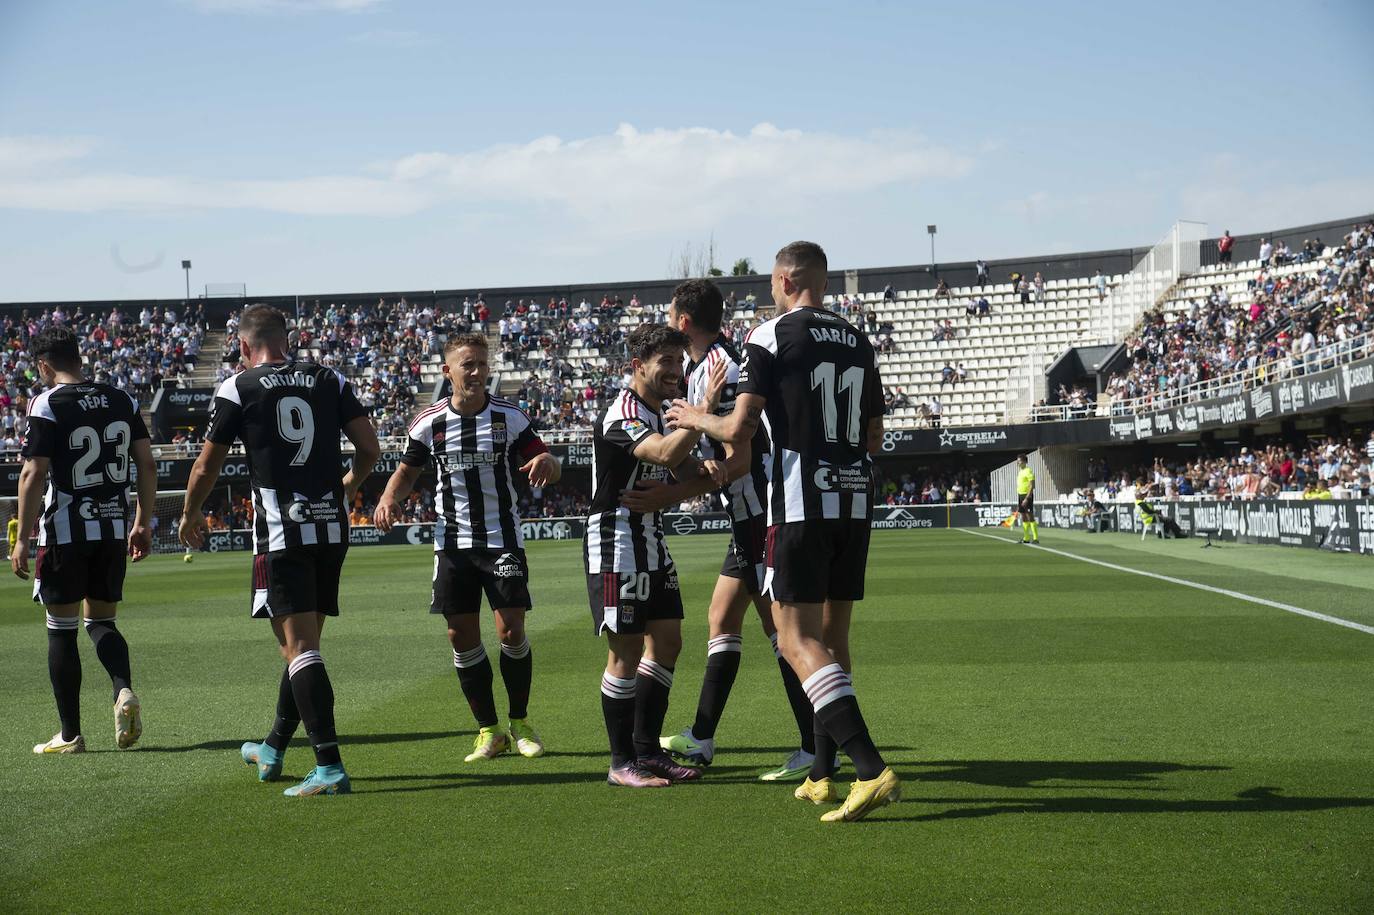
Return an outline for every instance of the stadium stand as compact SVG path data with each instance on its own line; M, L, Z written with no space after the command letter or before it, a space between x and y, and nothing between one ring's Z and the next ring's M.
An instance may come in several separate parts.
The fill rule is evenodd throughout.
M827 302L871 335L879 348L884 380L899 401L904 394L906 403L894 406L890 421L894 426L991 424L1002 420L1005 389L1012 372L1032 359L1042 372L1066 348L1079 340L1088 331L1093 307L1104 294L1093 276L1037 282L1018 273L1005 282L984 287L966 286L900 292L829 296ZM943 370L947 364L956 374L952 383ZM1120 280L1116 276L1106 278L1107 289ZM964 371L962 381L957 377L960 365Z
M215 370L209 362L200 366L205 330L203 305L171 307L156 311L146 306L136 315L118 307L99 312L59 303L44 311L26 311L3 319L3 351L0 355L0 422L3 426L0 452L11 457L19 452L29 400L44 389L26 352L31 336L53 324L69 326L80 337L83 355L92 378L136 394L143 408L166 379L186 384L207 383Z
M1147 314L1126 343L1130 369L1112 379L1107 389L1114 413L1165 407L1201 397L1220 383L1234 380L1239 371L1247 381L1261 382L1276 371L1280 377L1303 373L1308 365L1354 347L1358 339L1374 330L1374 225L1352 231L1337 247L1319 250L1313 245L1293 253L1277 249L1268 259L1210 266L1181 282L1168 300Z

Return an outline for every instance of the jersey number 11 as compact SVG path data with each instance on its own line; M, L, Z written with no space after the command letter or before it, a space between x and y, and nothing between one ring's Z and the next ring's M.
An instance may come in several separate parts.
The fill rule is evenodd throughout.
M838 389L836 382L836 365L832 362L822 362L811 371L811 385L813 390L820 388L823 428L826 442L838 442L839 410L836 394L848 393L845 437L850 445L857 447L860 442L860 399L865 378L865 370L859 366L851 366L839 374Z

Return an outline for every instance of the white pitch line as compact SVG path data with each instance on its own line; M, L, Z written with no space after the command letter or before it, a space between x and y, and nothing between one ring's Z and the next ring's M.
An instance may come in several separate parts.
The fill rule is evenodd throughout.
M1038 550L1081 561L1117 571L1139 575L1178 585L1209 592L1269 607L1374 635L1374 627L1283 603L1205 584L1115 564L1043 546L1035 546ZM966 533L1010 544L1018 542L992 534L965 528L955 528Z

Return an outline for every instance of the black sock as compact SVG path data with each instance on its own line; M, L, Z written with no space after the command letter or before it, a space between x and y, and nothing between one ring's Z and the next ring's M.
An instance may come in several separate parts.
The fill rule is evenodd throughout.
M131 688L131 681L129 651L126 640L116 627L115 618L109 619L86 619L85 624L87 633L94 645L97 656L111 678L114 700L118 699L121 689Z
M80 734L80 691L82 674L77 641L78 618L55 618L48 615L48 655L49 673L61 725L61 735L64 741L70 741Z
M818 738L817 751L821 749L820 731L824 731L841 747L853 763L860 780L869 780L879 775L886 765L871 738L861 713L848 675L839 664L833 663L816 671L803 684L816 710Z
M742 638L738 635L725 634L710 639L708 643L708 656L695 718L692 728L692 736L698 740L713 739L740 667Z
M798 729L801 749L812 754L816 752L815 741L813 733L814 711L799 678L783 656L777 646L777 636L775 632L770 638L778 663L788 702Z
M528 703L532 680L532 652L527 638L521 644L513 646L502 644L499 662L501 675L508 696L509 708L509 717L514 720L524 719L528 713Z
M454 650L453 654L456 671L461 688L479 727L491 727L496 725L497 719L493 689L494 673L483 646L480 642L476 647L463 651Z
M319 652L313 650L304 652L291 661L288 668L292 691L314 751L318 766L337 765L341 763L334 718L334 696L330 680Z
M280 752L285 752L300 722L300 713L297 707L288 670L284 669L280 681L276 717L271 730L263 742Z
M669 702L669 698L673 677L673 669L664 666L649 658L643 658L639 664L635 680L634 745L636 755L641 758L655 755L662 752L659 742Z
M825 730L817 715L813 711L812 715L813 749L814 757L809 777L814 781L819 779L832 777L835 773L835 756L838 748L835 742Z
M602 705L609 743L612 768L618 768L632 762L636 757L633 736L636 700L636 680L613 677L609 672L605 672L601 683Z

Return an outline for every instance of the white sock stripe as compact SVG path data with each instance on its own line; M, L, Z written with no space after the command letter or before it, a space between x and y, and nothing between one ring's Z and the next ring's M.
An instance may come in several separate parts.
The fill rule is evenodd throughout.
M654 679L666 688L671 688L673 680L673 672L649 658L642 658L637 669L639 674Z
M76 617L56 617L50 614L46 614L46 624L48 629L61 631L64 630L75 630L79 629L80 623L80 618Z
M727 634L711 638L708 642L708 655L727 652L742 652L742 636Z
M531 649L527 637L518 645L511 646L501 643L501 653L513 659L518 660L529 656Z
M633 699L635 695L635 680L614 677L608 673L603 673L601 692L608 697L614 699Z
M455 666L459 668L468 668L480 665L487 657L484 646L480 643L474 648L462 651L454 650L453 654Z
M846 696L855 696L850 679L839 664L830 664L816 671L803 684L803 688L811 702L814 710L819 710L830 703Z
M108 624L115 623L116 619L114 616L109 618L97 618L99 619L88 618L84 619L84 625L88 628L92 625L98 623Z
M288 664L288 677L293 676L306 667L315 664L323 664L324 662L318 650L310 650L300 654Z

